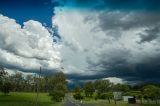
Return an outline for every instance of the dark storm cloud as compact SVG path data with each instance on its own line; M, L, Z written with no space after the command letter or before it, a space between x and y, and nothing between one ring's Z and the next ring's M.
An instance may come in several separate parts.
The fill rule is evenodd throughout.
M2 66L6 69L8 70L9 69L16 72L17 71L19 71L27 73L35 73L39 74L39 72L40 68L35 68L37 69L31 68L28 67L28 68L18 66L18 64L17 66L15 62L15 64L6 63L2 61L0 63L1 67ZM59 69L52 69L54 68L50 69L46 68L42 67L44 68L41 67L41 72L42 70L41 75L44 76L49 76L54 74L58 72L56 71L59 71Z
M141 39L140 43L147 42L149 42L156 39L160 36L160 27L159 29L160 26L156 26L156 27L148 29L145 30L145 34L140 34L141 38Z
M122 78L127 83L131 84L146 83L160 83L159 77L160 75L159 69L160 71L159 64L151 64L151 65L147 63L144 64L140 64L134 65L134 69L132 69L132 66L128 65L127 67L127 64L122 66L113 67L112 69L108 70L109 69L102 71L104 72L99 73L96 75L89 76L87 75L68 74L67 77L69 79L73 81L75 82L73 83L81 83L79 84L83 83L83 82L88 80L93 81L99 79L101 79L109 77L109 78L112 77Z
M111 62L101 61L97 66L99 65L103 70L100 77L104 78L109 77L116 77L121 78L131 83L132 82L139 82L137 81L144 82L151 82L158 81L159 84L160 82L159 78L160 74L160 54L155 57L156 58L151 58L146 61L145 59L142 63L138 63L132 64L124 61L127 61L122 58L113 59L114 62ZM95 64L91 65L91 63L90 62L91 67L95 66ZM93 80L94 78L98 78L98 74L97 77L95 76L94 75ZM130 58L132 58L131 56ZM105 55L104 56L105 58ZM123 55L122 56L123 58Z
M4 67L6 69L17 70L15 71L19 70L17 71L28 72L36 72L38 70L36 69L26 69L17 65L15 64L17 63L13 64L7 63L1 60L0 63L0 65Z
M102 71L96 75L91 75L93 76L87 75L83 75L71 74L67 75L68 77L68 79L70 79L77 83L78 81L78 84L81 80L82 82L88 80L95 81L93 80L100 79L110 77L114 77L121 78L125 81L128 81L126 82L130 84L139 83L151 83L155 82L156 83L160 83L159 77L160 75L159 69L160 70L159 66L160 61L157 63L152 63L152 65L149 61L149 63L137 64L132 65L128 64L124 64L120 66L114 66L110 69L109 70L107 69ZM101 63L104 64L106 63ZM156 60L155 62L157 62Z

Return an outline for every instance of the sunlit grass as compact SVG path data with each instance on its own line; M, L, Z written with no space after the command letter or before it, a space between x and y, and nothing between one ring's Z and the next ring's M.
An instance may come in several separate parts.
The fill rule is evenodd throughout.
M0 93L0 106L35 106L36 97L36 93L32 93L18 92L13 92L8 95L6 97L4 94ZM51 97L47 95L49 94L46 93L40 93L38 97L38 106L60 106L63 104L61 103L54 103L52 100L51 102Z

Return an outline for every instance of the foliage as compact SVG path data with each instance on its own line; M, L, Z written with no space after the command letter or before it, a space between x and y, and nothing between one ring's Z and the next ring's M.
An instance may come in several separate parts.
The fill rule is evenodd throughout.
M129 89L128 85L117 83L119 84L113 85L113 89L112 87L113 91L125 92L129 91Z
M80 93L76 93L72 96L77 100L79 100L83 99L83 95Z
M66 78L64 74L65 73L59 72L61 73L57 73L56 75L50 77L49 80L49 92L51 97L52 95L52 100L58 102L60 102L64 99L65 95L66 91L67 93L67 83Z
M104 93L108 92L110 88L111 84L109 80L96 80L95 83L95 87L97 95L97 98L104 98L105 93L104 95Z
M156 105L158 103L157 99L159 99L160 92L160 88L154 85L146 85L148 86L144 86L143 91L144 94L144 98L150 100L147 98L150 98L156 101ZM149 102L149 101L148 100L148 102Z
M88 82L86 82L84 86L85 96L88 97L92 97L93 94L95 90L94 88L94 84L90 81Z
M9 93L11 88L11 83L9 81L9 76L7 72L6 73L3 67L0 67L0 89L5 95Z
M81 92L81 88L80 85L76 85L75 90L74 88L75 93L80 93Z
M10 91L11 87L11 83L9 82L5 82L2 87L2 91L6 96Z
M77 85L74 90L75 92L76 93L72 96L76 99L79 100L83 99L82 91L80 86L78 85Z
M4 78L6 74L7 74L2 66L0 66L0 91L2 89L4 81L5 78Z
M108 93L103 93L99 95L99 99L112 99L113 97L113 93L111 92L106 92Z
M64 92L60 90L56 90L50 93L51 97L52 100L56 102L61 102L63 100L64 96Z

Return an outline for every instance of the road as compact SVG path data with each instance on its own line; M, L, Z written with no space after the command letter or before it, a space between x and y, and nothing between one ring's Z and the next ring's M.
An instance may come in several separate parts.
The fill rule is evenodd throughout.
M84 103L76 102L72 99L70 98L72 97L67 96L66 103L62 106L97 106L94 104L88 104Z

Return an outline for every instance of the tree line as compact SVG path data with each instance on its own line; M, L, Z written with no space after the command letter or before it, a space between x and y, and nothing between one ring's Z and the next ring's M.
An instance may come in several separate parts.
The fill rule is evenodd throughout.
M10 92L36 92L34 93L40 92L44 92L48 93L51 97L53 101L57 102L61 102L64 98L66 93L68 92L67 85L68 84L66 76L63 72L59 72L55 74L48 76L38 77L38 75L28 75L24 76L22 73L16 72L14 72L16 73L11 75L7 73L3 67L0 67L0 91L5 93L3 94L6 95ZM76 99L81 100L87 97L92 98L96 99L94 100L101 99L107 99L109 103L112 98L114 101L113 92L122 92L123 94L124 95L129 96L133 96L141 101L142 104L145 99L149 104L151 100L156 102L156 104L158 103L158 99L160 99L160 85L156 85L150 84L142 85L132 86L125 84L115 84L109 81L110 80L106 80L98 79L100 80L93 81L89 81L85 82L82 86L79 85L75 86L74 90L73 94L74 93L73 97Z
M22 73L18 72L15 72L15 74L11 74L7 73L3 67L0 67L0 91L4 93L4 95L6 95L10 92L36 92L34 93L41 92L48 92L51 97L53 101L60 102L64 99L65 95L65 94L68 90L67 89L67 82L65 74L63 72L59 72L55 74L48 76L38 77L38 75L25 75L25 77Z
M147 103L150 103L150 101L155 101L156 104L158 104L158 100L160 99L160 87L159 85L149 84L139 85L133 86L125 84L119 84L121 83L115 84L114 84L108 80L104 80L100 79L101 80L92 81L88 81L84 83L85 84L81 86L79 85L75 86L74 91L73 97L78 100L82 100L87 97L92 98L96 99L94 100L100 99L104 99L108 100L109 104L111 99L115 101L116 104L116 100L114 98L113 92L122 92L122 96L132 96L140 101L141 105L143 102L143 101L147 101Z

